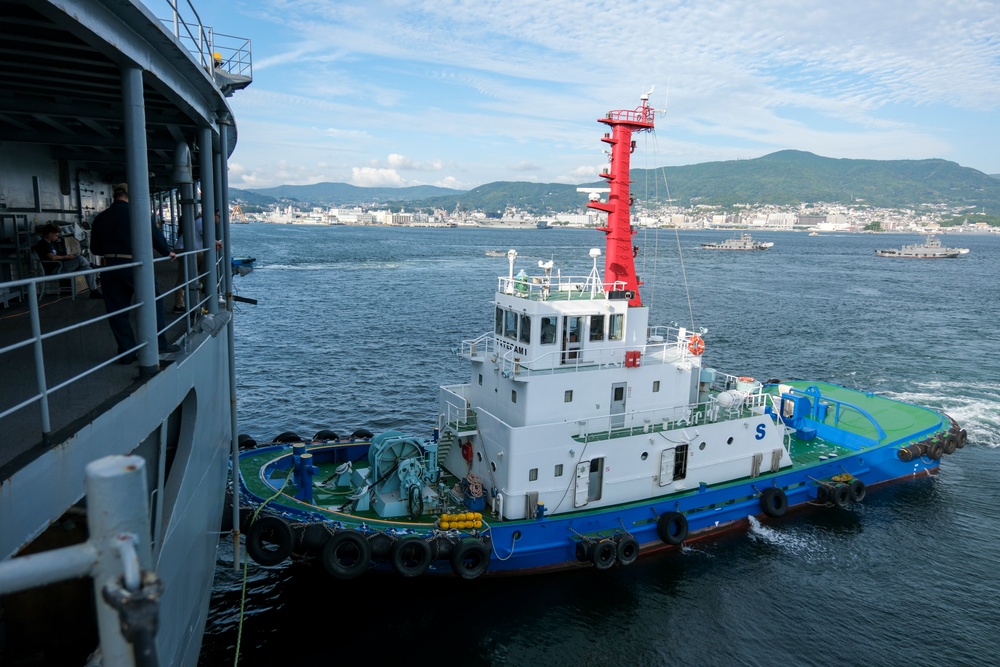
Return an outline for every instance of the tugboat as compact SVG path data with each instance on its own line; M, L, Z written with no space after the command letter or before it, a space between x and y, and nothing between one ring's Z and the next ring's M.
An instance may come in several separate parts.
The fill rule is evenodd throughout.
M875 254L879 257L931 258L956 258L969 252L969 248L957 248L943 247L939 239L932 235L927 235L924 243L903 245L900 249L876 249Z
M721 242L710 242L701 244L702 248L708 249L719 250L752 251L769 249L774 245L773 242L768 242L754 241L751 234L743 232L739 238L735 238L727 239Z
M306 440L289 431L260 446L243 434L238 495L248 554L260 565L275 565L292 556L318 559L331 576L348 580L378 570L404 577L439 575L466 578L537 574L569 569L627 567L646 555L673 550L719 531L746 526L754 515L777 522L790 508L810 506L832 512L863 500L869 488L891 481L933 475L944 456L965 445L966 432L941 412L820 381L761 381L706 365L706 330L649 325L633 260L629 167L633 133L653 130L654 112L644 94L637 109L611 111L598 121L611 128L601 139L611 147L607 200L592 199L587 207L606 214L604 249L591 249L589 275L565 276L550 261L539 262L534 276L517 265L517 250L509 250L507 273L497 278L491 330L453 350L471 366L468 382L440 387L436 429L423 438L392 431L374 435L363 428L343 437L327 429Z

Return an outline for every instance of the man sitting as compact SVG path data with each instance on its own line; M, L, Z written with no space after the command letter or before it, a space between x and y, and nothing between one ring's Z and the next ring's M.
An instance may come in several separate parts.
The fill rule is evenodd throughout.
M91 265L85 257L72 253L68 253L60 246L59 239L61 231L60 227L52 223L45 223L37 228L36 232L41 238L33 248L40 260L46 275L91 269ZM89 274L85 276L90 292L90 299L104 298L97 287L95 274Z

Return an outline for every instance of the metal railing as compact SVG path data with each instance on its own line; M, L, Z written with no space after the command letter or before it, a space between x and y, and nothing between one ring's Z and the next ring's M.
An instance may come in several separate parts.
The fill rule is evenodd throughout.
M211 69L218 69L228 74L252 79L252 56L251 43L249 39L215 32L213 28L203 24L191 0L165 0L173 12L170 18L161 20L171 31L174 36L194 57L201 66Z
M11 405L0 405L0 419L15 418L17 413L37 404L39 412L39 430L43 444L49 445L53 428L50 402L53 394L78 383L148 346L151 342L139 340L136 346L93 363L84 364L56 382L51 382L51 374L57 370L62 371L66 368L47 359L44 347L52 341L73 335L82 337L85 329L99 326L115 315L137 311L146 304L138 300L120 310L82 317L64 326L43 332L42 309L57 302L41 305L42 285L50 281L73 280L92 274L98 275L113 270L131 271L142 263L132 262L82 271L27 278L3 283L4 287L9 289L26 288L28 326L23 334L18 334L0 349L0 367L9 368L31 366L34 376L34 388L16 398ZM155 329L158 338L183 320L184 334L175 337L186 342L198 324L202 309L210 300L218 298L224 276L219 272L219 284L214 289L204 289L204 296L193 300L190 295L199 293L191 287L200 281L208 288L206 272L191 276L186 282L157 296L157 300L166 305L177 290L187 290L189 295L184 315L168 320L164 306L164 327ZM18 353L23 354L28 350L31 358L29 364L12 362ZM33 383L24 377L18 384L29 389ZM208 252L204 249L184 253L183 257ZM154 264L171 261L166 257L153 259ZM221 253L218 259L220 265L226 259ZM101 334L111 338L111 332L106 330Z
M0 596L62 581L87 576L93 579L102 662L109 667L135 665L135 654L156 656L155 633L158 610L157 601L162 591L159 579L151 570L152 560L149 536L149 508L144 458L132 455L104 457L88 464L85 470L88 509L87 518L89 537L84 543L14 558L0 563ZM130 627L132 636L127 640L123 633L122 627Z

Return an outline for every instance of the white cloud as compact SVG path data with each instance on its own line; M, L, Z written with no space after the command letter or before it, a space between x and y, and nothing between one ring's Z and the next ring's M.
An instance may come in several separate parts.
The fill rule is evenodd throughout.
M356 167L352 169L352 175L350 184L361 187L401 187L407 184L394 169L367 167Z

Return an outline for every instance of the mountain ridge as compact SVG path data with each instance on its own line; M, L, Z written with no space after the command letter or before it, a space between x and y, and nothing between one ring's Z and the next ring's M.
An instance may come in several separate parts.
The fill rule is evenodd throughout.
M951 207L984 208L994 214L1000 210L1000 178L943 159L903 160L871 160L823 157L806 151L784 150L751 159L711 162L682 166L630 171L635 196L661 203L671 202L684 207L701 204L728 207L740 205L791 205L821 202L848 204L861 203L884 208L917 208L942 204ZM251 206L269 207L286 200L304 205L345 206L376 204L409 209L456 208L486 211L488 215L498 215L511 206L537 214L583 209L587 200L577 187L606 187L604 180L576 185L506 181L496 181L466 191L430 186L365 188L342 183L321 183L299 186L288 185L252 190L231 189L231 198Z

